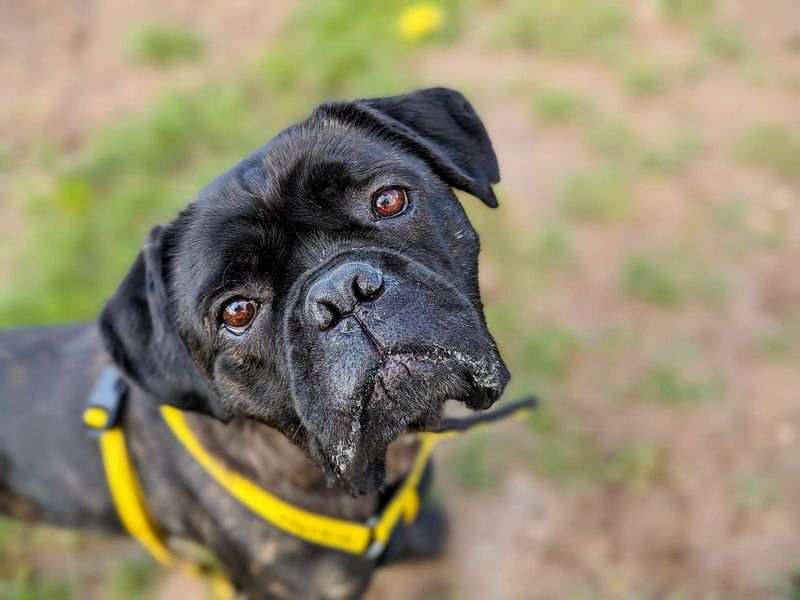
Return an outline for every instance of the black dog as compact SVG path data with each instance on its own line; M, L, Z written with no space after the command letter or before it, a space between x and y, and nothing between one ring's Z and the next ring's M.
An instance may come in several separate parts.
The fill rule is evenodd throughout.
M169 538L190 538L213 550L238 588L252 597L353 597L362 593L376 564L373 559L327 549L295 538L264 522L217 485L180 446L160 418L159 403L195 412L186 417L196 436L222 461L280 497L312 511L349 519L367 519L381 503L381 490L404 477L416 447L404 433L435 427L447 399L461 400L474 409L487 409L502 393L509 376L484 322L477 277L478 238L451 188L467 191L493 208L497 204L490 185L500 178L496 158L483 124L463 96L448 89L428 89L402 96L323 105L211 184L170 225L154 229L131 270L95 324L15 330L0 334L0 512L72 526L119 531L121 524L109 494L97 442L84 433L80 414L104 364L115 363L131 387L123 422L131 453L153 517Z

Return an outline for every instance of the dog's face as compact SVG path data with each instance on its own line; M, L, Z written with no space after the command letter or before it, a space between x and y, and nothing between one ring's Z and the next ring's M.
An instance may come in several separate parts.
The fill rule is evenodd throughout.
M224 420L234 415L255 418L279 429L308 452L332 481L340 481L354 492L376 491L383 483L386 449L403 431L425 429L437 422L446 399L461 400L474 409L487 409L502 393L509 376L484 322L477 278L478 239L451 187L467 190L492 206L496 204L489 184L498 180L496 161L486 132L469 104L455 91L436 89L385 99L325 105L211 184L172 224L153 232L135 266L103 313L101 325L113 358L129 376L162 402L206 412Z

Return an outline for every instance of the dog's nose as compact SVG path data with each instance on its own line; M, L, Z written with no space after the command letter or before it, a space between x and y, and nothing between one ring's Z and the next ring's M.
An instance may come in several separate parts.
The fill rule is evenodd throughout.
M305 313L309 321L323 330L335 324L344 316L351 313L359 303L377 299L383 292L383 274L381 270L367 263L361 262L349 262L341 265L326 273L310 287L305 304Z

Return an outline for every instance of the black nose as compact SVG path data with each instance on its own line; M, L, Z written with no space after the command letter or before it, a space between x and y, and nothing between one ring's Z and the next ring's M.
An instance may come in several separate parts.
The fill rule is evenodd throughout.
M371 265L361 262L349 262L341 265L326 273L310 287L305 304L306 318L321 329L326 329L337 323L344 316L351 313L359 302L377 299L383 292L383 272Z

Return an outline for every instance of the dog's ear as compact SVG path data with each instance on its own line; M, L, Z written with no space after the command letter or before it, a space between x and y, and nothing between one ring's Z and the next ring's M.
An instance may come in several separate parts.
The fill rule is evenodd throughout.
M115 363L126 375L161 402L184 409L205 413L224 421L232 417L202 376L190 357L186 347L173 325L164 276L165 230L158 226L151 232L132 268L103 310L100 319L100 330L107 349Z
M465 191L477 197L490 207L497 207L497 200L490 185L500 180L498 162L485 127L471 105L461 93L445 88L433 88L416 91L405 95L356 101L355 106L365 107L382 122L383 127L426 158L446 181L455 188Z

